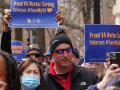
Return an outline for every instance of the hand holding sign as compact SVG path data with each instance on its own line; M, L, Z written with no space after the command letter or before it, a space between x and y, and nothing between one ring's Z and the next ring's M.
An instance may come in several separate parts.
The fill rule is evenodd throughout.
M11 20L12 14L11 16L11 11L10 9L4 17L4 32L9 32L10 28L8 26L8 22L12 21Z
M13 21L9 22L9 27L19 27L34 28L47 28L51 27L54 28L58 27L58 22L56 22L54 18L56 15L57 10L58 12L58 0L41 0L43 1L39 0L25 0L27 1L21 0L12 0L11 3L12 17L13 15L12 20Z
M57 14L55 18L57 22L58 21L59 21L59 25L63 25L64 17L65 16L61 15L61 11L57 11L56 14Z

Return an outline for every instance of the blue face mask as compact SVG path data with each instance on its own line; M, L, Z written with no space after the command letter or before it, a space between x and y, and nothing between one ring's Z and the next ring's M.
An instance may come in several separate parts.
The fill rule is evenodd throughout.
M22 76L22 85L23 85L25 89L29 90L33 90L39 86L40 84L40 78L35 76Z

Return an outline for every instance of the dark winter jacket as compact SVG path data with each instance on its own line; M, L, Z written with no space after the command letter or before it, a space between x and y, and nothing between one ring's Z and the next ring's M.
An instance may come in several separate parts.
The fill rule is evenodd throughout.
M1 50L2 50L9 53L9 54L13 53L11 51L11 31L7 32L3 32L2 34L1 41Z
M71 85L70 90L85 90L91 85L93 85L99 82L101 80L99 78L94 72L87 68L80 66L76 66L78 65L73 64L73 70L71 76ZM44 78L45 86L46 90L65 90L63 86L61 85L60 84L53 76L50 72L49 74L49 68L47 68L47 69L43 76Z

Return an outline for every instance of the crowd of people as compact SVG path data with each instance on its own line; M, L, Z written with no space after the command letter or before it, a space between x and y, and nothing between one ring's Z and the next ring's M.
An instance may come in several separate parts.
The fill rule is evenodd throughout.
M6 15L4 17L4 26L3 33L1 39L0 63L0 90L119 90L120 88L119 84L120 80L119 79L120 73L120 69L118 65L113 63L110 67L110 62L108 58L106 63L107 67L107 71L103 73L104 69L105 68L103 63L84 63L84 66L78 65L79 63L79 51L73 45L70 39L67 35L65 29L66 28L61 27L61 26L57 28L57 33L51 38L50 43L50 52L52 53L43 53L42 47L40 45L36 44L32 44L26 47L25 50L25 59L21 61L19 65L16 62L11 52L11 31L9 27L8 26L8 22L11 21L11 11L8 11ZM55 17L58 22L59 20L59 24L62 25L64 20L64 16L62 16L60 11L58 11L56 17Z

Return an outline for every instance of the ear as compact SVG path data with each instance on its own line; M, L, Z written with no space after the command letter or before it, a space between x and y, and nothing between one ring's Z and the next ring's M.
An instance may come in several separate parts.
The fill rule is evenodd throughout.
M77 58L77 66L79 62L79 58Z
M73 56L71 60L72 62L73 60Z
M20 76L20 84L22 81L22 76Z
M53 54L52 57L54 58Z
M84 67L86 65L84 62Z

